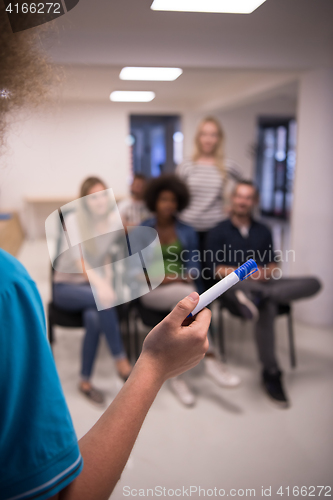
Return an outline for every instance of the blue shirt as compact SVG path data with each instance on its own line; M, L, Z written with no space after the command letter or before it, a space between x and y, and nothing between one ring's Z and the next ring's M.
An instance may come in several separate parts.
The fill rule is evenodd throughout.
M20 500L37 498L43 500L52 496L69 484L82 470L83 463L70 415L64 397L49 344L46 335L45 321L42 303L35 284L23 266L13 257L0 249L0 500Z

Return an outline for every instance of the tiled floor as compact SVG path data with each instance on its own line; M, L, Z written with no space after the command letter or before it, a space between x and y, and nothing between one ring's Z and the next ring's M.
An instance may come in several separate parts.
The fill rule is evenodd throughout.
M167 386L163 387L149 413L121 479L112 496L115 500L134 497L135 491L127 495L131 489L137 490L137 496L154 496L147 488L163 487L154 491L155 497L168 497L168 489L186 488L184 491L173 491L182 497L201 498L205 495L215 497L223 494L237 498L251 495L245 489L255 489L255 497L262 497L262 490L271 487L271 498L278 499L288 497L297 496L297 490L292 487L333 486L333 330L295 324L298 361L297 370L291 370L289 366L285 317L277 320L277 347L292 405L289 410L278 410L267 400L259 385L259 369L255 353L251 324L242 325L237 319L227 319L227 345L230 368L242 377L242 385L235 390L220 389L206 377L201 365L186 375L198 398L197 406L192 409L183 408L170 392ZM79 330L67 330L58 328L56 332L55 359L78 436L82 436L102 413L84 400L77 391L80 349L83 332ZM19 257L35 279L45 303L49 296L48 272L50 267L45 240L24 243ZM114 365L103 340L100 346L94 377L95 385L105 390L110 402L122 385L115 373ZM319 499L319 488L311 495ZM320 494L328 493L333 494L327 489ZM199 487L203 488L199 497ZM308 489L307 495L313 491Z

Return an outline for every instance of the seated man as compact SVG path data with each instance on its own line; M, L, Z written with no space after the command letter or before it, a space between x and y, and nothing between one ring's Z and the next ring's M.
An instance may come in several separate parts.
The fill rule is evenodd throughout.
M274 341L274 322L278 309L278 303L286 304L292 301L311 296L318 292L320 285L319 281L314 277L291 278L281 278L281 272L274 260L274 256L271 232L266 226L253 219L253 211L258 201L258 193L254 184L250 181L240 181L236 186L232 196L230 218L222 222L209 232L206 242L206 260L209 264L212 275L217 279L221 279L230 273L251 257L257 262L259 271L241 283L234 286L223 295L223 300L230 311L243 317L256 320L256 342L260 361L263 369L262 376L264 389L273 401L285 408L290 406L282 384L282 374L276 357Z

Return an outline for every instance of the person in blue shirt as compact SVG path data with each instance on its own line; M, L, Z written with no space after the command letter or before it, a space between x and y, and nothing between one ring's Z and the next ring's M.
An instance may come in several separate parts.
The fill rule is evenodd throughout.
M186 319L197 303L199 296L195 291L179 302L171 313L148 334L141 355L124 386L110 406L87 434L78 442L57 373L47 337L42 303L35 284L23 266L13 257L0 249L0 500L44 500L50 498L54 500L107 500L120 477L145 417L158 391L165 380L193 367L203 358L208 347L207 332L210 321L210 312L203 309L192 322ZM4 4L0 1L0 59L1 75L0 116L0 146L2 146L7 117L25 103L39 102L45 90L44 81L49 81L48 66L40 50L40 28L26 30L28 15L22 17L21 33L19 19L15 19L17 32L13 34Z
M35 284L21 264L14 258L0 249L0 316L1 320L0 347L0 378L1 382L0 429L0 498L48 498L67 486L82 470L83 462L71 420L60 384L46 336L45 320L43 306Z
M78 442L61 387L46 334L43 306L35 284L23 266L13 257L0 249L0 384L0 500L22 500L54 498L76 500L100 500L108 498L119 478L147 412L161 386L165 380L193 367L203 358L208 347L207 332L210 320L210 311L204 310L190 323L186 319L197 303L199 296L195 291L178 303L174 310L156 327L151 331L145 340L142 353L125 385L116 398L92 429Z

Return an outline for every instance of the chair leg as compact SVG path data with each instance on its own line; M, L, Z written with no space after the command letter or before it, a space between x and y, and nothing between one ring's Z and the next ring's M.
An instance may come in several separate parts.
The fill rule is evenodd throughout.
M128 359L130 359L131 355L130 336L129 313L129 308L128 304L123 304L121 308L121 313L119 317L120 323L121 333L126 347L126 351Z
M131 340L130 321L129 317L130 313L130 309L128 308L126 311L124 319L124 323L125 327L124 327L126 338L127 350L128 358L130 361L131 357Z
M140 353L139 352L139 336L138 325L138 321L139 315L138 317L137 311L135 311L134 320L134 332L133 330L134 336L134 350L135 360L136 362L138 358Z
M219 347L221 355L223 361L226 362L226 355L225 348L224 333L223 314L223 308L220 308L218 314L218 337Z
M290 357L290 363L292 368L295 368L297 363L296 362L296 356L294 338L292 315L291 310L288 314L288 335L289 339Z
M48 317L48 339L51 346L51 348L53 344L55 339L54 336L54 327L51 319L49 315Z
M135 345L133 349L133 341L135 343L135 339L137 327L136 326L136 312L135 308L131 305L128 309L128 314L126 319L127 327L127 335L128 353L128 357L131 362L135 362L136 361L135 356Z
M209 334L210 334L212 339L215 345L217 341L216 328L216 322L212 320L210 325L209 328ZM214 315L213 313L213 310L210 303L209 307L208 305L207 307L211 310L212 314L212 319Z

